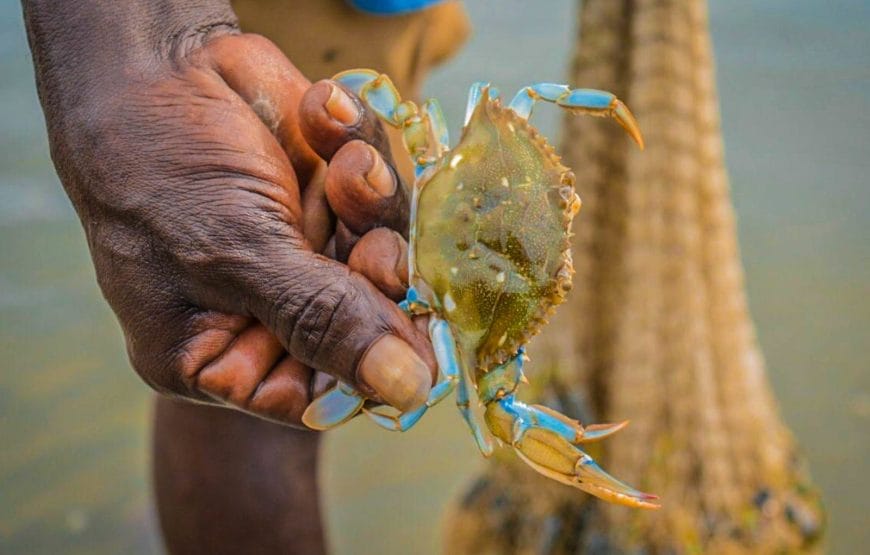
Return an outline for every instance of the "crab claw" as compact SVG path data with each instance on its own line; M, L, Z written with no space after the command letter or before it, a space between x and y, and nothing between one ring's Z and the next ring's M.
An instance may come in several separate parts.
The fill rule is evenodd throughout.
M512 446L517 454L525 463L544 476L581 490L607 501L631 507L653 509L660 508L656 502L657 496L642 492L618 480L607 473L587 454L566 438L564 431L557 427L551 427L545 418L532 423L523 417L528 410L534 408L513 400L513 396L509 395L487 405L485 419L490 430L495 436ZM584 429L584 437L580 441L596 440L611 434L625 426L625 422L614 425L589 426Z
M655 502L657 496L642 492L618 480L607 473L587 454L558 435L545 429L530 428L512 445L520 458L535 470L545 476L576 488L607 501L632 507L653 509L660 508Z
M583 434L579 441L582 443L598 441L607 438L626 427L630 421L625 420L621 422L612 424L594 424L586 426L583 430Z
M660 505L654 502L658 499L657 495L642 492L613 477L606 472L587 454L583 453L575 466L575 473L579 481L576 487L595 496L610 502L640 508L658 509Z
M614 98L611 102L610 108L614 119L620 124L638 145L642 151L644 148L644 141L639 127L635 118L626 105L621 100Z

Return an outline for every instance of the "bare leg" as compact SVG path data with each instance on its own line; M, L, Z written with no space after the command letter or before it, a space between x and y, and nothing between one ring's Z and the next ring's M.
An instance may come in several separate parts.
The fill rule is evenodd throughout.
M319 435L260 420L240 412L161 398L157 398L153 442L153 463L157 508L167 550L172 554L205 553L319 554L326 552L320 514L316 476Z

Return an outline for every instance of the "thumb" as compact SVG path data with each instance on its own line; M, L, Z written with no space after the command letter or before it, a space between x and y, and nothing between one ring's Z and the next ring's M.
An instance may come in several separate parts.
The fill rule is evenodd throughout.
M405 411L424 404L432 384L436 364L428 339L397 306L364 277L341 264L306 250L298 250L287 259L279 256L265 264L252 275L259 275L258 281L247 289L256 293L251 310L282 342L292 356L315 369L331 374L355 386L365 395Z

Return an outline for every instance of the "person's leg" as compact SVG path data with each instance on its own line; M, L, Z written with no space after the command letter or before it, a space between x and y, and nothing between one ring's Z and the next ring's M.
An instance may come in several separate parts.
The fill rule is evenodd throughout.
M153 467L158 513L166 547L172 554L207 553L317 554L326 552L319 508L316 475L319 434L298 430L261 420L237 411L158 398L156 404L153 444Z

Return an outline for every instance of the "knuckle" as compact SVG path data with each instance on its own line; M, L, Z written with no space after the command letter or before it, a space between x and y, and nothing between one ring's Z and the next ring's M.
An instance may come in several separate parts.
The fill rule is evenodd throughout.
M342 313L345 309L349 292L347 286L343 283L330 283L315 291L297 311L296 318L290 338L293 346L297 345L306 352L307 356L313 360L317 360L322 349L333 340L339 327Z
M259 194L248 191L230 189L219 194L191 201L186 206L174 209L175 215L155 222L162 245L177 265L192 277L198 278L211 276L225 278L239 278L258 264L269 252L277 239L292 247L300 245L300 239L288 222L288 215L282 204ZM197 214L194 219L189 214Z
M378 318L365 314L370 301L346 269L341 277L335 276L325 279L319 275L316 283L307 282L303 279L297 280L297 286L288 288L280 302L277 320L284 323L284 329L292 355L312 367L351 376L356 367L356 363L369 339L381 334Z

